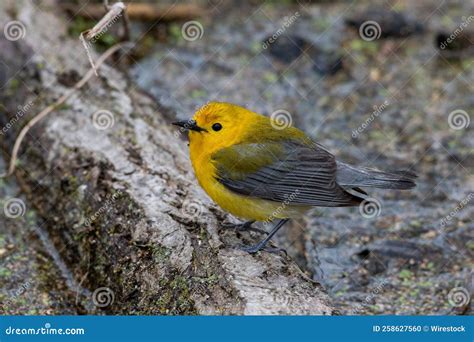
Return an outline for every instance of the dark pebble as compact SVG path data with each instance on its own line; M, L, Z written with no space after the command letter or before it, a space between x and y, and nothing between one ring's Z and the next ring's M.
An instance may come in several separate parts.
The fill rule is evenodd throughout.
M393 11L390 11L380 8L372 9L357 14L352 17L346 18L345 22L348 26L359 30L360 26L368 21L375 21L380 27L380 38L397 37L395 38L405 37L423 32L424 28L422 24L414 18L412 18L405 14Z

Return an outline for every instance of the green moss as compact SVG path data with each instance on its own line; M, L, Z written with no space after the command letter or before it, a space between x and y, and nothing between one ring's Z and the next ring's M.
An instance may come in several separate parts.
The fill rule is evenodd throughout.
M195 99L197 98L201 98L206 97L207 93L205 90L201 89L194 89L191 93L191 97Z
M462 68L465 70L469 70L471 69L474 62L474 58L469 58L461 61Z
M413 272L409 270L405 269L403 269L399 274L399 278L404 279L402 280L407 280L413 277Z
M87 20L80 16L78 16L74 18L74 19L71 23L68 29L68 34L74 38L77 38L80 34L80 33L89 29L93 27L96 23L95 21L91 20Z
M420 283L419 281L417 285L421 287L427 288L431 288L433 285L434 284L430 281L421 281Z
M0 267L0 277L2 277L7 278L11 276L12 274L11 270L8 270L10 269L4 267Z
M9 90L16 91L18 88L20 84L19 80L16 78L12 78L9 83Z
M262 50L262 43L258 41L254 41L251 45L250 49L251 49L252 52L256 54L261 52Z
M160 314L195 314L197 313L194 307L194 303L190 296L190 292L189 285L186 278L181 275L176 275L173 277L168 277L160 280L160 287L162 288L162 292L156 302L155 301L156 307Z
M63 110L68 110L72 108L69 104L64 103L62 104L57 107L56 106L56 110L62 111Z
M318 16L317 19L313 20L312 23L316 30L319 31L324 31L329 28L332 24L333 23L330 17L326 17Z
M77 189L79 181L78 183L78 181L77 177L73 175L70 175L67 179L71 188L76 189Z
M471 250L474 251L474 241L470 240L472 241L469 241L466 243L466 247Z
M278 79L277 75L275 73L271 72L265 72L263 75L263 80L264 78L265 82L272 84L276 82Z
M361 52L365 54L363 55L369 54L367 55L376 54L378 50L379 51L378 43L374 42L367 41L360 39L356 39L352 41L351 40L350 47L351 49L356 52Z
M428 270L434 270L435 266L433 262L428 262L428 263L426 267Z
M169 249L159 245L157 245L152 247L152 253L153 259L157 262L161 263L167 260L171 252Z
M31 210L27 210L25 214L25 218L29 226L34 226L37 221L37 219L34 211Z
M217 275L213 274L209 275L211 276L205 277L194 277L191 279L195 282L196 282L210 286L214 285L218 283L219 278Z
M175 43L180 42L178 41L184 40L182 36L181 29L181 25L175 24L177 23L173 23L169 25L168 30L169 35L168 37L170 41L170 42Z

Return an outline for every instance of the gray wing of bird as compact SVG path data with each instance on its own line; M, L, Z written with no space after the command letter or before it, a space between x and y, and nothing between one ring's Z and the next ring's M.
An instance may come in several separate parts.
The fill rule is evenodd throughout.
M271 142L261 143L247 143L234 145L220 150L212 155L212 161L216 168L216 179L228 189L239 194L279 202L288 201L293 205L320 206L328 207L351 206L359 204L362 199L347 192L337 184L336 179L337 166L334 156L317 144L308 144L299 141Z

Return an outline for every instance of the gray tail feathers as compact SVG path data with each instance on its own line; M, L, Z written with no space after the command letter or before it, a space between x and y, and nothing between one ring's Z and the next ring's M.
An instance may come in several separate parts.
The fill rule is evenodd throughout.
M337 162L337 183L344 187L372 187L386 189L410 189L416 186L415 182L416 174L410 171L396 171L386 172L374 169L362 167L355 167L341 162Z

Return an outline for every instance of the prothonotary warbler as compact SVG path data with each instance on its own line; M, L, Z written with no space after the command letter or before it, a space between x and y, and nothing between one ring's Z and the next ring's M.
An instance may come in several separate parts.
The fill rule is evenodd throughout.
M225 210L238 217L251 220L242 226L249 228L254 221L268 221L279 220L264 240L253 246L244 247L247 252L254 253L263 249L276 232L291 218L298 217L313 206L330 207L358 206L368 194L359 187L373 187L385 189L409 189L415 186L415 175L410 171L384 172L370 168L356 167L337 160L327 149L315 142L302 131L294 127L287 127L276 121L242 107L228 103L211 102L199 109L192 119L173 123L189 132L190 157L198 182L212 199Z

